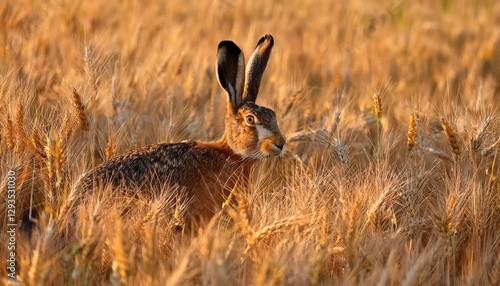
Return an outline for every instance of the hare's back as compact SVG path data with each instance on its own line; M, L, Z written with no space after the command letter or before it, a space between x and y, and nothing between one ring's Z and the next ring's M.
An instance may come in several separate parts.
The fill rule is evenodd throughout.
M211 147L203 143L199 143L194 141L169 144L157 144L144 147L127 154L107 160L88 174L81 180L80 184L84 190L92 189L103 184L111 184L115 186L123 185L128 186L138 187L146 185L159 186L163 186L167 184L173 184L183 187L190 188L204 180L208 177L216 177L223 169L230 154L224 149Z

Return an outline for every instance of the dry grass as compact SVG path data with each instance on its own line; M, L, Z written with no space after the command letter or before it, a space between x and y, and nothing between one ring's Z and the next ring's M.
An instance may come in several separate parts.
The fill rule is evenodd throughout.
M38 210L33 220L36 229L29 241L19 228L17 235L18 281L28 285L158 284L253 285L499 285L500 281L500 189L499 177L500 115L500 2L491 0L413 1L260 1L160 1L54 1L10 0L0 1L0 214L5 213L7 171L16 170L18 219L31 206ZM237 189L220 213L206 227L183 232L182 213L185 207L170 189L154 196L145 191L134 194L104 189L94 192L79 211L71 209L78 195L70 191L80 176L107 158L146 144L190 139L213 140L222 135L226 100L214 76L216 44L223 39L233 39L248 55L261 35L272 33L276 44L264 78L258 103L275 109L281 129L289 139L287 156L261 163L247 189ZM4 284L6 272L7 244L0 243L0 273ZM6 215L0 221L0 241L7 241Z

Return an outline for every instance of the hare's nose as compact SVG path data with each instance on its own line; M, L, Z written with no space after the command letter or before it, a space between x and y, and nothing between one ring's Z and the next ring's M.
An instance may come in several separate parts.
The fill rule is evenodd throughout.
M283 135L279 134L277 134L275 140L274 145L281 150L283 150L285 143L286 145L286 140Z

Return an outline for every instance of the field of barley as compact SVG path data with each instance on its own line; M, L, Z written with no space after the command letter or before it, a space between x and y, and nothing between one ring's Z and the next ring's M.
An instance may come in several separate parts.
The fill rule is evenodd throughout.
M493 0L339 0L335 1L291 0L268 1L218 0L213 1L97 0L3 0L0 5L0 284L25 285L460 285L500 285L500 2ZM287 141L285 156L264 161L255 168L248 188L237 189L207 226L185 230L182 219L183 206L168 191L156 196L145 190L131 194L119 189L97 189L74 216L69 216L73 187L81 176L105 160L149 144L190 139L213 141L223 136L227 97L216 80L215 65L217 46L221 40L233 40L249 56L261 35L272 33L275 43L256 103L273 109ZM15 172L15 274L9 267L8 180ZM26 221L31 206L32 221Z

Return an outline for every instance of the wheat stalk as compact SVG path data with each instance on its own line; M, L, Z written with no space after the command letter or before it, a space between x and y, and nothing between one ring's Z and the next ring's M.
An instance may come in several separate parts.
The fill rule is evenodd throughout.
M56 188L60 188L62 184L63 183L66 163L66 155L65 146L62 140L57 136L56 141L55 139L54 154L55 169L56 181Z
M22 150L22 146L23 148L27 142L30 145L31 141L26 134L25 130L24 129L24 122L25 112L23 106L19 103L17 110L15 118L15 126L17 133L17 139L18 137L16 148L18 149L16 150L19 154Z
M477 131L472 139L472 146L473 150L478 150L484 141L484 138L487 133L488 133L487 130L489 126L491 121L491 117L487 115L479 129Z
M373 100L374 114L378 121L379 120L381 119L382 107L380 97L381 96L376 93L374 93L373 96Z
M354 201L351 206L344 206L343 217L344 223L346 223L344 233L345 256L346 262L346 270L349 274L353 269L354 265L356 256L355 249L356 232L357 222L359 219L358 214L359 216L361 202L360 195L357 191L355 196Z
M47 205L52 211L56 202L54 195L54 188L53 190L55 174L54 167L54 148L51 140L47 136L46 144L44 147L46 162L45 160L47 173L46 181L47 191L45 192Z
M72 113L77 119L79 126L82 130L87 131L89 130L89 123L84 104L83 104L80 96L77 90L73 88L72 95ZM63 127L65 127L64 124Z
M381 141L382 131L382 123L381 119L382 115L382 108L380 95L374 92L373 97L373 107L375 118L376 118L377 134L378 145L380 145Z
M7 140L7 147L11 150L13 151L15 147L14 132L13 133L14 128L13 123L10 117L10 116L7 115L6 125L5 132L5 136Z
M116 155L116 145L114 136L110 135L108 141L105 152L105 157L107 161Z
M156 274L157 264L155 260L157 256L156 247L156 236L157 226L158 220L156 212L151 218L152 218L154 222L151 227L148 227L145 231L145 237L146 243L144 247L142 252L144 268L146 273L147 279L147 285L153 285L155 280Z
M113 275L112 273L112 278L117 279L116 281L120 284L127 284L128 279L130 271L129 268L128 261L125 250L124 240L124 236L122 225L122 221L118 214L115 213L114 217L115 223L115 234L114 243L112 247L113 253L114 255L112 265Z
M118 60L115 64L114 71L112 79L112 95L111 99L112 107L112 119L114 126L112 127L116 128L116 119L118 107L118 99L120 92L120 74L119 69L120 63Z
M178 231L180 230L183 235L186 227L185 214L185 213L187 209L187 204L188 206L189 202L186 202L185 197L178 193L177 192L175 203L174 216L173 221L172 228Z
M69 115L74 113L72 112L66 112L63 117L62 122L60 126L59 133L60 133L62 138L66 141L70 138L71 134L73 134L74 128L74 121L71 119L74 117Z
M431 248L423 257L419 257L411 266L405 273L404 278L401 282L401 286L406 286L419 285L421 282L421 275L424 271L424 269L428 262L435 257L435 254L440 247L440 243L435 243Z
M227 198L223 203L221 208L221 212L225 210L230 204L230 203L236 192L237 188L236 183L235 186L232 188L230 193Z
M15 129L17 132L17 140L16 150L18 154L22 151L22 147L26 147L36 155L42 162L45 157L45 153L43 151L43 143L41 143L41 139L37 130L34 126L33 129L32 139L29 138L24 129L24 121L25 113L24 108L20 103L16 112L15 125Z
M441 121L443 128L443 130L454 153L457 158L460 154L460 150L457 138L457 135L454 129L444 117L441 117Z
M28 277L29 285L38 285L40 280L40 275L39 277L40 271L40 257L42 253L41 244L42 243L38 242L35 249L33 253L33 257L31 259L31 265L28 271Z
M334 145L336 153L341 161L342 163L347 164L348 162L348 154L347 149L342 141L340 137L339 137L334 140Z
M32 144L34 147L36 156L37 156L40 161L41 162L42 162L47 159L46 154L44 151L44 146L43 141L39 132L37 128L34 127L32 133Z
M71 190L69 194L60 209L57 217L57 221L62 221L70 211L75 205L75 201L77 200L78 190L77 192L76 188L71 188Z
M500 137L498 137L498 139L492 144L486 148L482 150L481 155L485 157L492 158L494 158L495 157L497 152L496 153L497 148L500 143Z
M443 160L446 160L451 162L453 161L453 157L452 157L448 154L447 153L437 149L430 147L425 150L428 152L434 155Z
M277 232L283 231L292 227L292 226L305 225L309 223L309 220L305 220L305 216L301 215L294 215L275 221L272 223L253 233L253 240L254 244L259 242L270 235Z
M250 222L248 212L247 202L245 196L242 194L240 194L236 197L238 197L238 208L239 214L243 223L249 227L250 227Z
M92 109L93 108L97 106L96 105L98 94L98 78L96 75L94 59L94 49L92 46L89 46L85 47L84 57L85 63L85 71L88 77L88 79L92 87L91 104ZM82 129L85 130L87 129Z
M337 111L334 116L334 118L332 124L331 124L329 133L333 135L334 134L337 132L338 127L340 120L341 111Z
M231 217L242 230L246 240L248 247L246 248L248 248L245 252L245 254L248 250L250 248L254 245L255 241L253 228L250 226L248 222L241 218L241 214L233 209L228 209L228 213Z
M16 190L18 191L22 189L22 187L26 180L30 172L30 164L26 164L23 169L21 173L21 176L18 176L16 179Z
M407 149L410 153L416 144L417 132L417 119L416 112L412 112L409 119L409 123L407 141Z
M287 141L288 143L304 141L313 141L317 138L316 136L316 132L312 131L300 131L298 132L292 133L287 135Z
M108 248L110 244L109 238L106 238L103 244L103 246L101 250L101 259L99 268L98 272L100 277L104 278L109 268L109 265L110 257Z

